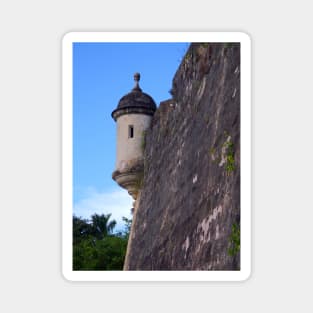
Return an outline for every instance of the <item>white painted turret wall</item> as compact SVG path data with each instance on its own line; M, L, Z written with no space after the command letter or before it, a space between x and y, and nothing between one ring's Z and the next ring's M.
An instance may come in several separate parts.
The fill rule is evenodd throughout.
M145 130L149 127L152 117L153 116L142 114L125 114L117 118L117 129L116 152L116 160L115 169L122 172L123 170L132 165L135 161L143 158L143 137ZM129 138L129 126L133 126L133 138Z

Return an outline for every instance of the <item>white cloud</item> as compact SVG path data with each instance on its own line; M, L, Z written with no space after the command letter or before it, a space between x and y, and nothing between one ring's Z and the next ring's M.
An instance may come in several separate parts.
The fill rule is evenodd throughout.
M111 220L116 220L117 224L115 230L120 230L124 228L124 223L121 218L124 216L131 219L131 215L130 211L133 206L133 201L132 197L128 194L126 190L120 189L116 189L109 191L98 191L94 188L88 187L83 193L84 196L74 204L73 212L76 216L81 217L88 219L95 213L100 214L111 214Z

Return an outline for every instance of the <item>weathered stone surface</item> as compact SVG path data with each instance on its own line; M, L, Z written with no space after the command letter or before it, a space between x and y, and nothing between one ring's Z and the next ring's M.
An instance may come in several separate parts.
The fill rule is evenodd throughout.
M144 177L142 188L135 212L125 266L125 270L240 270L240 252L234 249L233 233L240 222L240 44L213 43L215 44L192 44L186 54L173 80L172 99L162 103L153 118L151 127L146 134Z

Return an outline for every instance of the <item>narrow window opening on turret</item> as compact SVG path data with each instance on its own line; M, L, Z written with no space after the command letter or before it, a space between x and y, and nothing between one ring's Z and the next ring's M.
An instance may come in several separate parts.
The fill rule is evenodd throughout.
M134 126L133 125L129 125L128 130L128 138L133 138L134 136Z

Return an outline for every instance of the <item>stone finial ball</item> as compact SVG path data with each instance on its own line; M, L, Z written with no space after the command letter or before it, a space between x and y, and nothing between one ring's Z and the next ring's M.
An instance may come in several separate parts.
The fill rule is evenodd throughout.
M134 80L138 82L140 79L140 72L139 74L138 72L134 74Z

